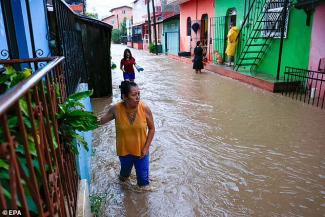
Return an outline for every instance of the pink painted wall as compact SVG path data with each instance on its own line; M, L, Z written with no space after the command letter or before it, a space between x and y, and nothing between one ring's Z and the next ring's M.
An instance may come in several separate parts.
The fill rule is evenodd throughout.
M199 30L196 35L192 29L191 31L192 41L190 41L191 37L187 35L187 17L191 17L192 22L194 20L201 20L201 18L203 14L207 14L210 22L210 18L215 16L214 15L214 10L215 12L214 4L214 0L190 0L180 5L180 51L191 51L192 54L196 44L196 40L200 40L200 30ZM208 38L210 34L208 30ZM209 44L208 42L208 48L206 49L209 49ZM210 24L207 25L210 26Z
M102 22L106 23L113 26L113 29L117 29L117 20L114 14L113 16L107 17L102 20Z
M122 8L118 8L112 11L112 15L114 15L114 16L106 18L105 17L102 21L109 24L113 26L113 29L116 29L121 28L121 24L123 21L125 17L127 20L131 20L132 16L132 9L128 7L120 7Z
M325 30L324 26L325 18L325 4L321 4L323 5L318 6L315 11L314 13L312 31L310 52L309 69L317 72L319 63L320 58L325 58ZM320 94L319 93L319 90L321 90L320 97L325 97L324 95L325 89L325 84L324 82L321 88L319 84L316 88L316 95ZM314 76L315 77L321 78L321 75L315 73Z

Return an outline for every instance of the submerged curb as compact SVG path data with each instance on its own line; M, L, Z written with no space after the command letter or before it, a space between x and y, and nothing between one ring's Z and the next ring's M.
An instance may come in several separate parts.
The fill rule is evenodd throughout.
M78 193L77 202L77 212L76 216L79 217L92 217L90 206L89 193L89 191L87 179L81 179L79 183Z

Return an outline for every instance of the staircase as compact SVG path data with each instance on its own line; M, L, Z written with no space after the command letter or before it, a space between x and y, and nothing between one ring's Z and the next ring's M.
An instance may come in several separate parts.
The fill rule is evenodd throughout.
M236 63L234 68L237 72L240 68L242 71L249 70L250 73L254 72L256 68L263 58L271 44L273 40L271 39L281 37L281 31L284 30L284 37L286 37L287 26L288 18L288 10L286 9L288 6L288 0L254 0L250 5L246 16L241 27L240 32L237 38L238 42L236 53Z

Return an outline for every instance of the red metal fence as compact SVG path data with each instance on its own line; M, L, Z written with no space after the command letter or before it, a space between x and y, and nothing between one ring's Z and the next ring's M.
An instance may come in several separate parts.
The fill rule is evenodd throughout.
M56 114L59 104L63 102L66 98L66 90L63 66L64 57L55 57L53 58L43 58L33 59L0 61L1 65L18 67L22 64L29 65L33 65L42 62L48 62L45 66L37 71L31 76L6 92L0 96L0 210L20 210L23 216L75 216L76 212L77 194L79 177L77 173L75 162L75 157L63 140L59 133L59 124L56 118Z

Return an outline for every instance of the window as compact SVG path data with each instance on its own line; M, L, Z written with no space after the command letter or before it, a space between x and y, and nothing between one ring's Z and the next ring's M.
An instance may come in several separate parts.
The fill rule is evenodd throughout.
M281 37L281 22L283 15L283 6L284 2L272 2L272 0L269 0L264 9L265 14L263 18L264 23L263 27L264 31L262 31L262 37L272 37L277 38ZM284 36L286 39L287 35L288 23L289 14L289 10L287 9L286 19L285 24Z
M112 19L111 24L114 24L114 20L113 21Z
M125 10L124 11L123 9L122 14L125 14Z
M187 19L187 36L191 36L191 19L189 16Z

